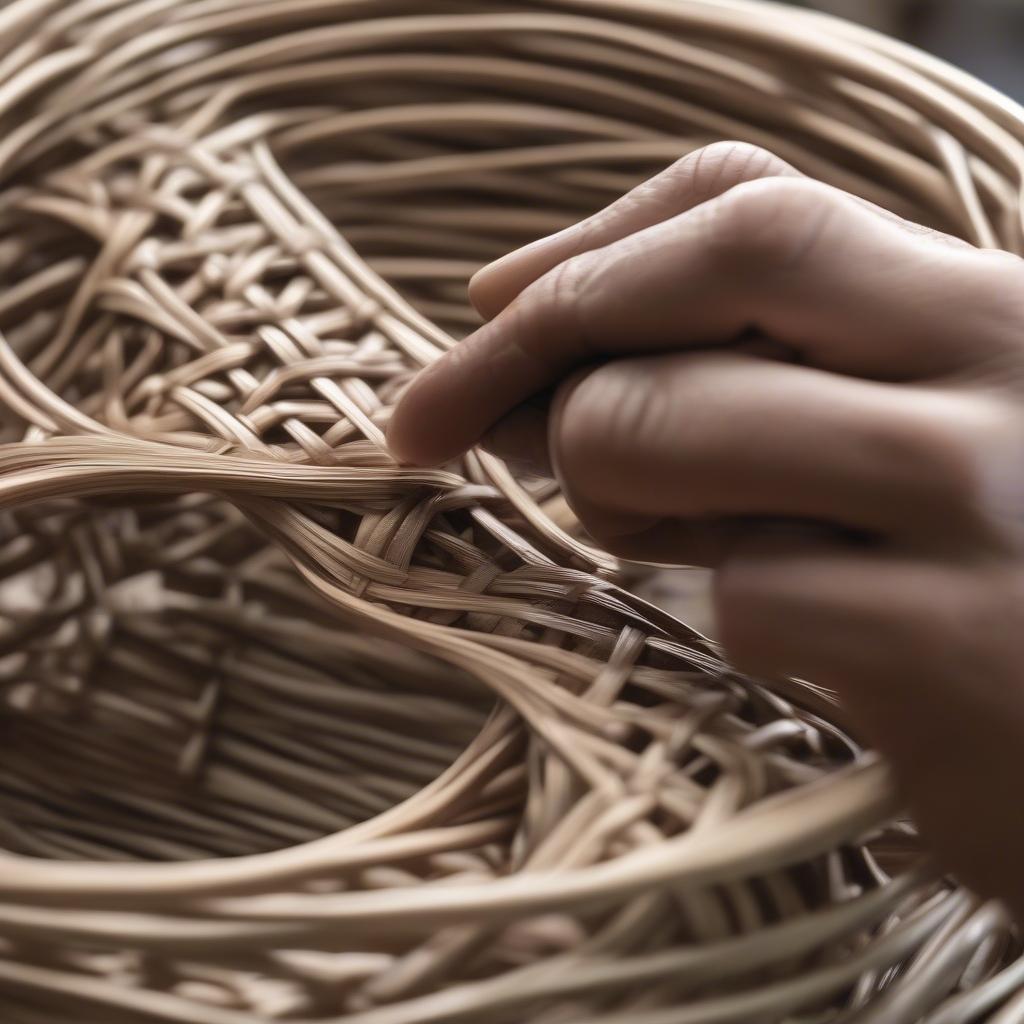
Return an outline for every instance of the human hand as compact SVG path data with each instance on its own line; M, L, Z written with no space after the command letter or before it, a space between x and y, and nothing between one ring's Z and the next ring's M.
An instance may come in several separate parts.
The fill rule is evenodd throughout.
M917 821L946 863L983 894L1001 895L1024 915L1024 404L1024 261L1006 253L981 250L898 218L840 191L807 179L770 154L739 144L717 144L688 157L597 216L487 267L473 280L471 297L489 323L416 379L393 414L388 440L399 459L421 464L442 462L481 442L504 457L551 466L582 525L605 549L628 560L712 565L720 639L737 668L760 677L799 676L835 689L861 733L888 756ZM535 398L553 391L549 415Z

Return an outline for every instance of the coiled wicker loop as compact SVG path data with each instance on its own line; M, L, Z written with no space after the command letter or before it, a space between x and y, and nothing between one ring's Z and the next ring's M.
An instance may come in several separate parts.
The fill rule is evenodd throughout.
M759 684L732 674L713 644L624 588L615 561L588 543L550 482L520 479L481 451L439 471L398 467L383 444L388 412L411 377L475 324L463 287L475 268L532 238L567 225L694 148L727 137L768 147L810 174L978 244L1023 252L1024 114L1004 97L925 55L831 19L746 0L18 0L0 7L0 578L0 907L0 1002L4 1024L293 1021L668 1024L768 1021L959 1024L1020 1019L1021 946L1004 913L933 873L895 799L885 766L843 732L841 710L812 683Z

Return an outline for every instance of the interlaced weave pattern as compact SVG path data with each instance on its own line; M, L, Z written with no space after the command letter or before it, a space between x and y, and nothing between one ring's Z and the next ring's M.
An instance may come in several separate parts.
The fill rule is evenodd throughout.
M886 767L849 737L829 694L799 680L762 685L731 673L712 643L624 589L616 561L592 547L550 482L519 478L482 451L437 471L397 466L383 443L387 417L404 385L476 323L464 299L466 279L483 263L593 211L687 152L722 137L764 144L808 173L975 243L1023 252L1024 115L1005 98L920 53L830 19L743 0L20 0L0 6L0 644L0 958L2 1024L255 1024L261 1022L628 1024L1018 1022L1024 1013L1024 960L1007 915L934 873L894 798Z

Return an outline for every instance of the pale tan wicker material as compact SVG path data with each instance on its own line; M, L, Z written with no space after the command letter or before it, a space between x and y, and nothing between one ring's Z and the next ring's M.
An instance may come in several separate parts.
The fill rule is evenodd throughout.
M1021 1020L1022 950L1005 914L930 871L882 764L847 737L830 695L804 682L763 685L732 675L713 644L619 586L616 562L588 544L550 484L516 478L479 451L442 471L399 468L386 453L383 430L400 389L475 322L464 298L466 278L485 261L577 219L697 146L727 136L766 145L811 174L977 243L1023 251L1024 115L1009 101L933 59L850 26L795 10L732 0L19 0L0 6L0 507L0 987L2 1024L253 1024L257 1022L636 1024Z

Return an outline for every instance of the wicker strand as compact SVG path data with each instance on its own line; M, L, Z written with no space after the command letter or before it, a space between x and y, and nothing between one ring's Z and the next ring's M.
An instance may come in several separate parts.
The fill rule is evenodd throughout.
M848 737L831 694L801 680L762 684L733 674L713 643L628 590L616 561L590 543L549 481L519 478L483 451L429 472L395 465L383 439L391 408L413 375L475 326L464 283L482 263L589 214L677 158L722 137L767 146L809 174L977 244L1024 253L1024 111L969 77L905 46L820 15L741 0L15 0L0 7L0 840L0 990L5 1022L252 1024L256 1022L670 1024L763 1020L961 1024L1019 1014L1022 945L1006 915L933 872L899 806L885 765Z

